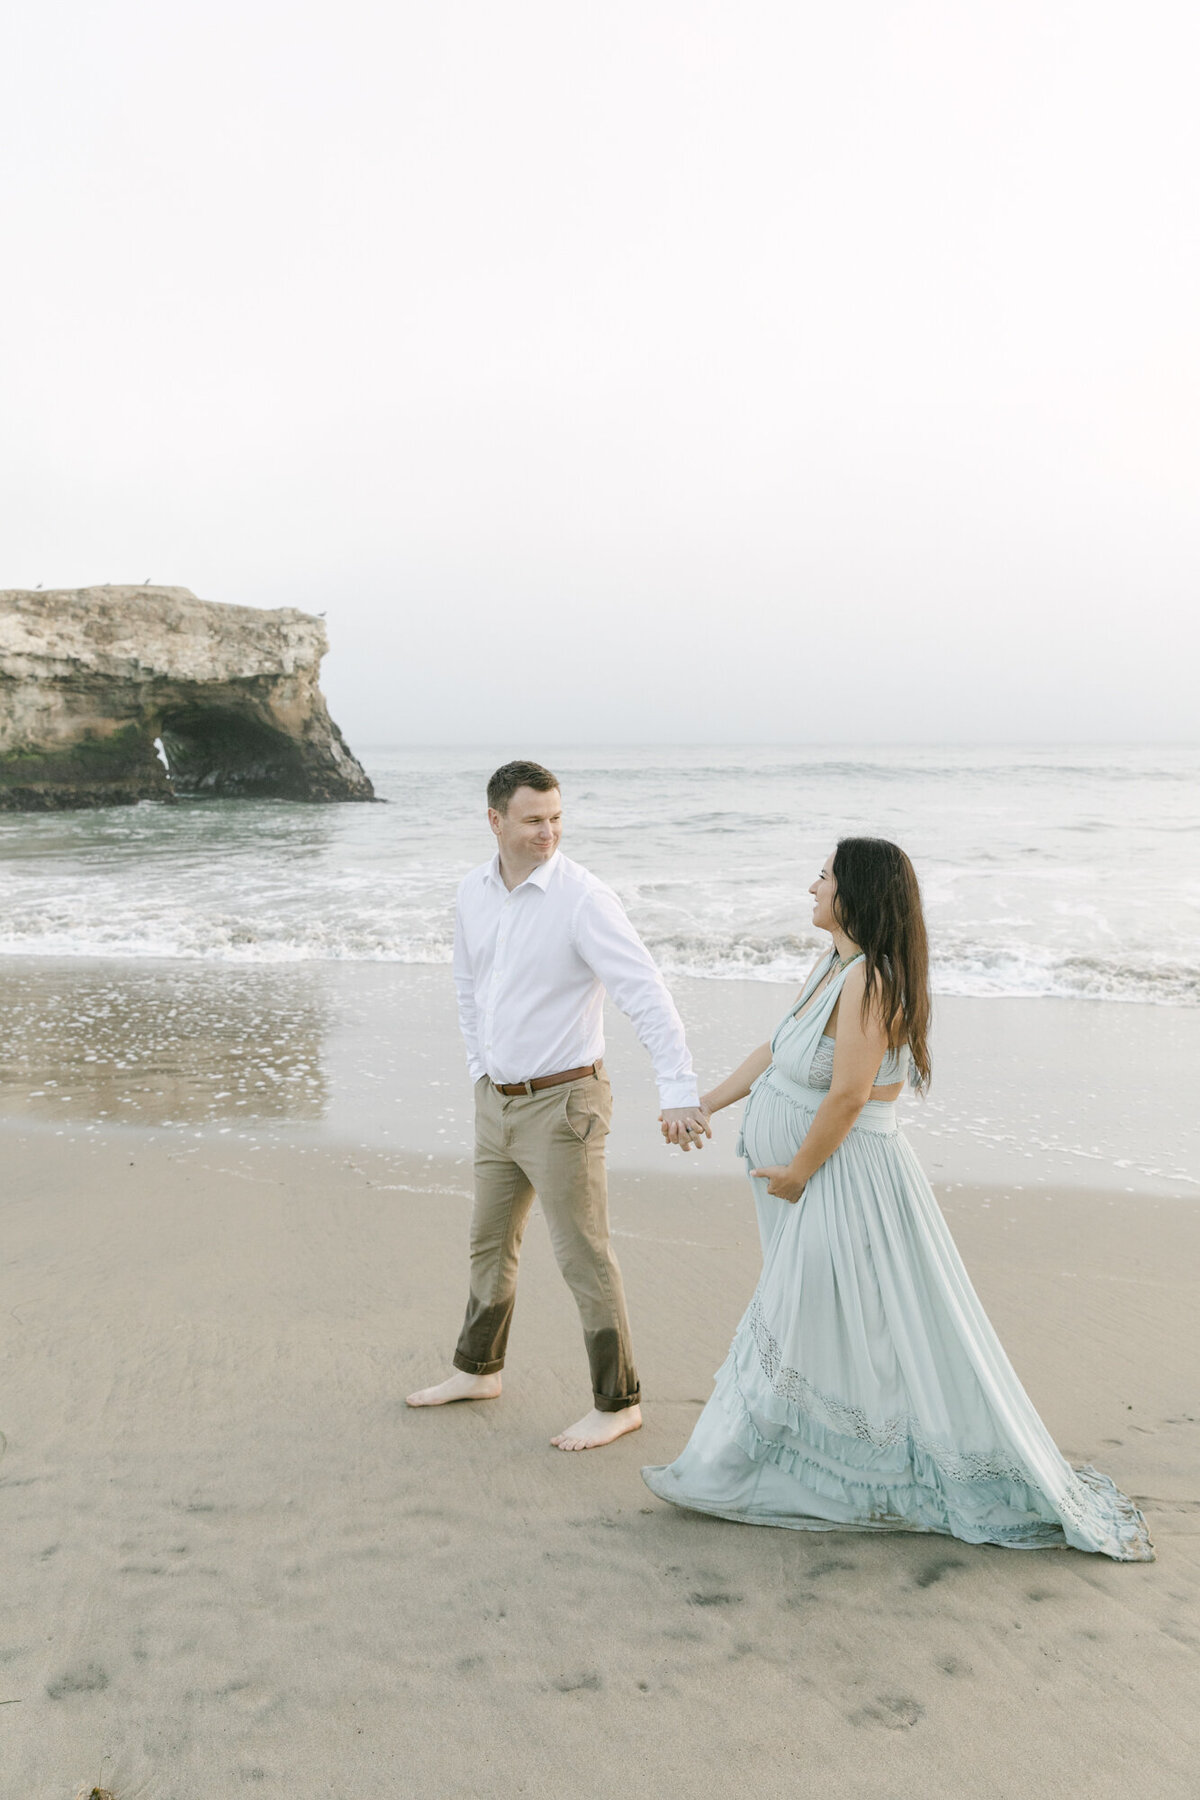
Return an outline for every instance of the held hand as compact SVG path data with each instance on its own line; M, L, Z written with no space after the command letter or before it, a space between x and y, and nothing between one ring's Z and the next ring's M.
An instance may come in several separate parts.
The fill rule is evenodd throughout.
M686 1152L694 1145L698 1148L703 1148L704 1138L712 1136L708 1111L701 1104L687 1107L665 1109L658 1115L664 1139L668 1144L677 1144Z
M771 1166L754 1169L751 1173L756 1177L766 1178L768 1185L768 1194L785 1200L794 1205L803 1195L806 1184L795 1176L791 1167Z

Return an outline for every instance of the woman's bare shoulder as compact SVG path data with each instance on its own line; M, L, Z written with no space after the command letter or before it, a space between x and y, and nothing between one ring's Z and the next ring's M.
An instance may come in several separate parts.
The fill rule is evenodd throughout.
M860 1023L860 1027L874 1035L887 1035L882 1015L882 997L877 987L870 997L864 1013L862 1003L866 989L866 969L865 960L859 960L848 969L843 984L839 1002L848 999L852 1004L848 1010Z

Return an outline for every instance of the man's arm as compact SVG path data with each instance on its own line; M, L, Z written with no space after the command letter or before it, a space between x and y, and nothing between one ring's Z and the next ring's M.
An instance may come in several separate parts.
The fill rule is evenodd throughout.
M664 1114L687 1111L701 1126L697 1085L681 1019L655 963L635 931L616 896L601 889L586 893L576 914L573 931L575 946L621 1010L629 1017L653 1064Z
M460 897L456 902L453 968L460 1027L466 1047L469 1073L472 1082L476 1082L486 1071L479 1045L477 1012L474 977L467 952Z

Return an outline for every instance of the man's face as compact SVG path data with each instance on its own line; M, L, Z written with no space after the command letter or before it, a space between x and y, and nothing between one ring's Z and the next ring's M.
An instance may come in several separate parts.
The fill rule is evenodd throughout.
M562 830L562 813L561 796L557 788L542 793L524 785L513 794L504 813L488 808L489 823L498 841L502 861L508 869L524 874L549 861L558 847Z

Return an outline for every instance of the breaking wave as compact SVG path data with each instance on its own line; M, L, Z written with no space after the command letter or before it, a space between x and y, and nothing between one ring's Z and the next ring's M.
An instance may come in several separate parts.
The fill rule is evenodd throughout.
M446 911L426 922L289 916L248 918L218 913L133 922L128 919L95 920L88 926L43 918L11 919L0 935L0 955L93 958L157 958L253 965L323 962L447 964L452 957ZM955 932L953 945L933 939L932 978L935 994L989 997L1058 997L1189 1006L1200 1005L1200 962L1150 954L1057 953L1035 944L973 943ZM827 942L816 935L656 931L644 929L645 940L666 975L715 980L801 981Z
M611 881L666 974L712 980L800 981L823 942L808 926L807 885L840 835L858 831L895 838L913 854L925 894L938 994L1069 998L1200 1006L1200 754L1192 747L871 750L664 748L550 752L568 803L566 851ZM485 751L379 751L367 762L388 807L308 807L278 803L148 805L82 814L0 817L0 956L159 959L250 965L328 962L442 964L450 961L454 886L490 845L480 795L492 759Z

